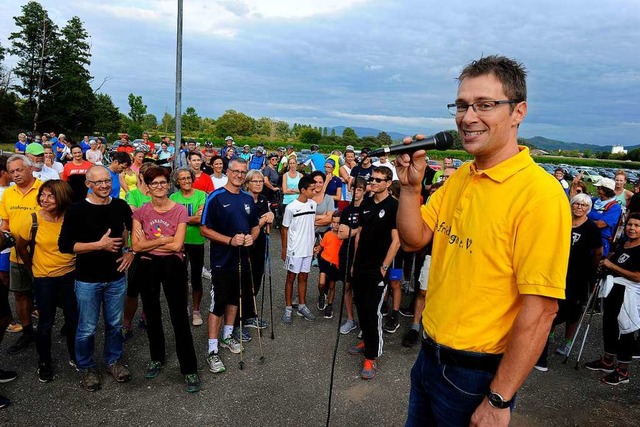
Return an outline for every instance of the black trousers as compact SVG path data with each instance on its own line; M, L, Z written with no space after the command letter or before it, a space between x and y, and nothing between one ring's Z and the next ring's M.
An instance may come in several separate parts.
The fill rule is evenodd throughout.
M160 291L162 286L168 306L176 344L176 351L182 375L197 373L197 362L187 310L187 296L186 265L185 261L176 255L158 256L150 254L141 254L137 268L141 278L140 292L147 321L147 333L149 344L151 360L164 363L166 358L164 330L162 324L162 311L160 303Z
M631 362L635 343L634 337L634 333L624 334L620 334L617 318L623 303L624 298L625 286L618 284L614 284L612 289L609 294L604 300L603 307L603 329L604 349L606 353L617 355L618 361L627 362Z
M194 291L203 291L202 278L202 271L204 264L204 244L185 244L184 247L187 260L191 268L191 286Z
M374 359L378 357L382 354L383 341L382 328L382 317L381 308L384 298L384 294L387 286L379 270L374 268L370 270L355 268L352 285L354 300L357 311L365 347L365 358L370 359Z

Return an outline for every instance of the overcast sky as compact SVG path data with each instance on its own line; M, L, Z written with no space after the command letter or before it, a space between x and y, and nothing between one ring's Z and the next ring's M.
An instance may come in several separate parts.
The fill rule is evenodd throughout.
M431 133L456 127L445 106L456 98L456 76L465 64L484 55L503 54L523 62L528 70L529 113L519 133L525 137L541 136L575 143L640 145L640 0L545 0L509 2L502 0L469 1L387 0L184 0L183 107L193 106L201 116L217 118L227 109L235 109L256 118L264 117L319 126L364 126L407 134ZM91 72L97 85L108 78L102 89L124 113L128 112L127 94L141 95L149 111L160 118L166 110L174 114L176 26L177 0L41 0L41 4L60 27L75 14L80 17L91 37L92 53ZM0 0L0 43L7 48L9 32L15 31L13 18L27 1Z

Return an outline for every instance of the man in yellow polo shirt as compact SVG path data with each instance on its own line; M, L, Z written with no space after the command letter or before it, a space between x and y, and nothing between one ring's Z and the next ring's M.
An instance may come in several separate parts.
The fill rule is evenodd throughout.
M398 230L404 249L416 251L432 240L433 250L423 321L424 331L422 349L411 373L411 388L407 426L428 425L478 425L505 426L509 424L515 394L533 367L545 344L557 307L557 299L564 298L565 279L570 245L571 217L565 194L553 178L534 163L527 148L517 145L517 129L527 113L525 72L520 63L504 57L490 56L468 64L460 74L457 99L449 108L455 119L465 150L474 156L474 162L465 164L436 191L426 206L420 208L420 185L426 166L424 150L399 156L397 170L402 186L397 219Z
M1 230L10 231L16 239L22 222L31 219L31 213L39 209L37 202L37 192L42 183L32 175L31 163L28 158L23 155L13 155L7 161L7 170L15 184L4 191L0 205L0 217L2 219ZM16 311L23 328L22 335L6 352L11 355L20 353L28 347L31 342L35 341L35 335L31 321L33 291L32 286L32 272L25 267L22 261L17 258L15 248L12 248L10 256L10 290L14 292L16 304Z

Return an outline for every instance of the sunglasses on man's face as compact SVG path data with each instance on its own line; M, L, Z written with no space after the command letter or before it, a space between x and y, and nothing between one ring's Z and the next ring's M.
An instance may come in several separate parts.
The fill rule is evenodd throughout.
M388 179L378 178L377 178L371 177L373 178L369 178L368 181L370 183L374 182L379 183L388 181Z

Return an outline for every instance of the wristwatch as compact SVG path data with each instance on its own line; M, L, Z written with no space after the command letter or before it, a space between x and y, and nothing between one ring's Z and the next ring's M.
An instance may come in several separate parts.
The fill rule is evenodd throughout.
M389 268L389 266L383 264L382 267L381 265L382 270L387 271Z
M490 390L488 397L489 404L493 407L499 409L504 409L509 408L513 400L505 401L503 397L498 393Z

